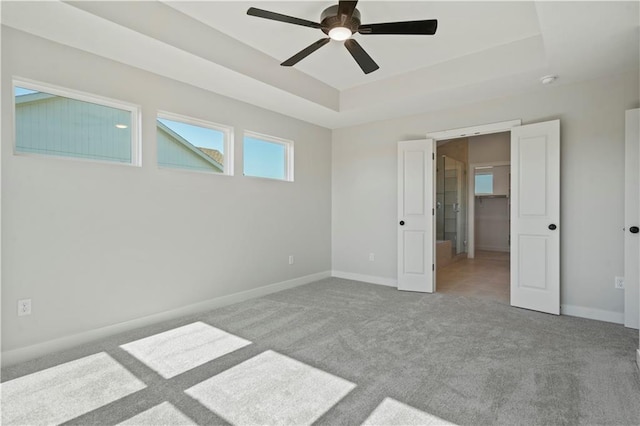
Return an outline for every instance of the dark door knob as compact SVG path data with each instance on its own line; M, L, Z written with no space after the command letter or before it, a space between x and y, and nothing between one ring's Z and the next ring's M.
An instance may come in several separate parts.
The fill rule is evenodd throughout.
M640 229L638 226L632 226L629 228L630 232L635 234L639 233Z
M548 227L548 229L552 230L556 230L557 228L558 227L554 224L550 224Z
M404 226L405 222L401 220L399 223L399 225Z

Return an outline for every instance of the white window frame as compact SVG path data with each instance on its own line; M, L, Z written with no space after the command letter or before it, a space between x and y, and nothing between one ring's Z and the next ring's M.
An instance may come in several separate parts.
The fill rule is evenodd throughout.
M267 142L281 145L285 147L285 175L283 179L260 176L246 175L244 172L244 155L243 158L243 176L254 178L268 179L280 181L293 182L294 180L294 141L286 139L251 131L245 130L243 134L243 155L244 153L244 138L247 137L261 140Z
M206 171L191 170L186 168L172 167L165 167L159 166L160 168L198 173L208 173L214 175L234 176L234 145L233 140L234 134L233 127L213 122L179 114L158 110L156 116L156 123L158 118L163 119L180 122L187 124L222 132L224 135L224 149L223 156L224 160L222 173L218 173ZM157 145L157 136L156 143Z
M135 104L109 98L51 84L39 82L21 77L14 77L12 80L12 94L13 144L13 155L19 155L45 157L70 160L96 162L106 164L115 164L119 165L141 167L142 163L141 130L141 107ZM127 111L131 112L131 163L126 163L115 161L47 154L18 152L17 148L16 125L16 105L15 88L18 87L41 92L76 100L82 101Z

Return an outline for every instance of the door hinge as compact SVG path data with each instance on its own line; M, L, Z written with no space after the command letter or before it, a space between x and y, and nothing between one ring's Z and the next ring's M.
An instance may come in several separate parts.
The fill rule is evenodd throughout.
M435 271L435 264L432 264L432 271Z
M432 153L432 160L435 160L435 153Z
M436 209L432 208L432 216L435 215L435 210Z

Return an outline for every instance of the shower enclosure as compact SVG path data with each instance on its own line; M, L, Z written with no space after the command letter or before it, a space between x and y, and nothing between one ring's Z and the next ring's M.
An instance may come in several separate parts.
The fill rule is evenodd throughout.
M440 241L451 240L452 257L466 252L467 212L467 191L466 164L449 157L438 155L436 181L436 238Z

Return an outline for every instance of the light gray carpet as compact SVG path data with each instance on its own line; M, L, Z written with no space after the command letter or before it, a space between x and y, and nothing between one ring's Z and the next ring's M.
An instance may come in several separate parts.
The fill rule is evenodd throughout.
M239 389L271 388L264 381L242 388L242 381L263 373L279 382L273 385L283 395L279 409L287 412L290 419L326 425L355 425L385 422L438 424L438 419L455 424L555 425L574 424L605 425L640 425L640 376L633 357L638 344L637 332L618 325L570 317L559 317L513 308L500 303L454 295L405 293L392 288L339 279L329 279L187 318L142 329L2 370L3 388L8 381L104 351L146 386L70 419L67 424L90 425L118 424L139 415L140 423L172 424L172 419L204 425L241 421L264 409L258 393L237 394ZM236 349L179 373L162 375L119 346L199 321L252 343ZM312 416L300 417L292 408L308 409L297 390L300 382L291 381L291 375L318 385L313 407L322 406ZM221 400L214 397L227 389L231 389L224 398L237 399L212 411ZM282 365L269 373L271 350ZM324 382L337 385L335 394L323 392ZM244 366L251 366L246 376L238 375ZM3 391L3 412L8 402ZM191 365L182 359L179 365Z

